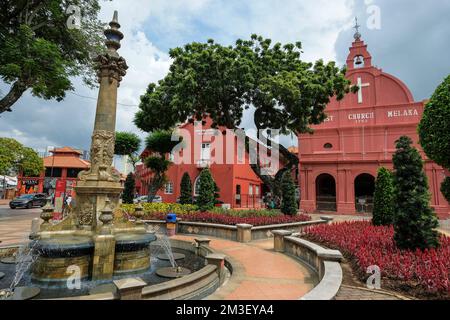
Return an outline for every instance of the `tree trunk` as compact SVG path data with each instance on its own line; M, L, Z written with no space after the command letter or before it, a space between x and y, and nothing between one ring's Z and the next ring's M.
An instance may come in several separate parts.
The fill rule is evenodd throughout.
M7 95L3 97L0 101L0 114L1 114L7 111L11 111L12 104L13 105L14 105L27 89L26 86L21 83L22 82L16 81L12 86L10 90Z
M164 181L164 177L159 174L155 174L154 178L152 179L151 180L148 189L148 197L147 201L150 203L152 203L154 199L157 192L162 188Z
M259 150L256 151L257 157L256 164L251 164L251 168L255 173L262 181L270 191L277 207L281 204L281 199L282 195L281 188L281 181L285 172L289 171L290 172L294 167L299 165L299 158L288 150L288 149L280 144L276 144L275 142L271 141L272 148L277 148L282 156L287 160L287 164L282 168L279 169L277 173L273 176L263 175L261 171L260 161ZM249 152L249 145L246 143L247 152ZM259 149L259 143L258 146Z

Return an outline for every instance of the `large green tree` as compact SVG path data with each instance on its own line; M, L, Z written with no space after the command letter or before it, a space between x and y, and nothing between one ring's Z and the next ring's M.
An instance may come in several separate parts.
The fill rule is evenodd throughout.
M373 217L372 221L375 226L388 226L394 224L394 189L392 173L386 168L382 167L379 168L375 186L374 198L374 202Z
M122 156L128 156L128 161L132 164L134 169L136 169L136 164L140 159L138 154L141 144L141 140L136 134L128 132L116 132L115 141L115 154Z
M342 98L350 89L350 83L345 77L345 70L337 68L334 62L324 63L321 59L313 64L302 61L301 56L302 50L301 43L283 45L279 43L272 44L272 40L253 35L249 41L238 40L234 46L223 46L210 40L206 43L192 43L180 48L170 50L170 56L173 60L169 73L162 81L150 84L145 94L141 97L140 110L135 117L135 124L144 131L150 132L156 129L167 129L190 119L202 120L204 116L209 116L214 120L213 127L224 126L230 129L236 129L241 123L244 109L255 108L254 123L258 130L271 129L279 130L281 134L295 134L311 132L310 125L319 124L326 119L325 108L332 97ZM280 197L280 192L273 185L279 185L284 172L289 171L299 163L298 157L290 152L283 146L270 141L272 148L278 147L286 165L274 176L264 174L261 166L258 151L256 162L252 167L255 172L264 182L274 195Z
M450 84L450 76L448 76L441 85L440 84L425 107L425 109L419 128L420 143L428 157L448 170L450 170ZM446 198L450 203L450 177L447 177L442 186L441 189Z
M100 52L103 40L101 33L104 25L96 18L100 9L99 0L1 0L0 5L0 78L10 86L9 92L0 99L0 114L6 111L11 111L11 108L29 88L33 95L40 98L62 100L68 90L73 90L72 77L81 76L86 84L93 86L96 73L93 67L92 56ZM73 25L72 21L77 18L80 13L80 28L69 28L68 25ZM76 7L79 12L73 11L68 11L70 4Z
M148 194L148 202L152 202L157 192L163 188L167 180L166 173L172 163L167 156L180 141L172 141L172 134L171 130L158 130L151 133L146 140L146 147L150 154L144 161L146 167L150 169L152 173L152 177L149 185Z
M412 147L412 140L406 136L402 136L396 143L397 150L393 157L395 173L394 177L395 193L394 204L395 202L395 221L394 225L395 233L394 237L398 246L403 249L424 249L437 247L439 244L438 232L434 229L438 227L438 220L433 210L429 205L431 197L428 187L428 181L423 169L423 161L419 152L416 148Z
M42 171L44 170L43 161L36 152L32 149L24 146L16 140L9 138L0 138L0 175L11 175L18 174L21 172L26 176L39 176Z
M180 197L180 203L183 204L192 204L193 202L192 189L192 182L190 177L188 173L186 172L185 172L182 178L180 185L181 194Z
M281 186L282 188L282 193L281 212L286 215L297 215L299 207L298 209L296 198L296 188L294 182L292 178L291 172L285 172L283 177Z
M201 211L207 211L213 209L215 205L216 197L216 185L214 180L209 169L206 168L201 171L199 178L199 194L196 200L197 205Z

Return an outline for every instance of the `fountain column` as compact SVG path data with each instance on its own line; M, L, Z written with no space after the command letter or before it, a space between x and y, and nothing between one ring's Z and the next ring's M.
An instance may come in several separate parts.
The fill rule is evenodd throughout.
M105 206L106 200L110 200L109 205L113 211L118 207L120 194L123 189L120 182L120 176L112 166L114 154L117 101L117 90L123 77L128 69L125 59L116 52L121 47L120 42L123 38L123 34L119 31L118 14L115 10L113 19L109 24L110 28L104 32L107 39L105 43L107 48L106 52L98 56L95 60L98 73L98 80L100 84L96 114L91 146L91 168L79 174L79 181L75 189L77 194L76 223L83 229L91 231L97 231L101 225L99 218L101 211Z
M95 59L98 78L100 84L96 114L91 146L91 165L90 170L79 173L79 181L75 189L77 196L76 223L81 228L90 231L94 231L95 235L93 239L95 245L92 268L92 280L112 279L114 271L114 265L116 240L110 226L114 210L118 208L120 195L123 189L120 182L120 175L112 168L114 154L117 102L117 93L120 83L128 68L125 60L116 51L121 47L120 42L123 38L118 21L118 12L114 11L113 19L109 24L110 28L104 32L107 39L105 43L107 48L106 52L100 55Z

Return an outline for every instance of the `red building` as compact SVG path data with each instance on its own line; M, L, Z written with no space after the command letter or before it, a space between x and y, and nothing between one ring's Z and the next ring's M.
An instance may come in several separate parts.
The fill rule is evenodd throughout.
M402 135L410 136L422 154L425 161L425 169L432 195L431 203L440 218L450 218L450 206L439 190L446 173L442 168L426 158L418 143L417 127L424 111L424 102L416 102L407 86L400 80L372 65L372 58L358 32L347 59L347 78L360 87L357 94L349 94L341 101L332 101L327 108L328 119L325 123L314 127L315 133L311 135L307 134L299 136L300 164L301 208L307 212L324 211L342 214L354 214L358 212L371 211L372 207L375 179L378 169L381 165L393 170L392 157L395 151L395 141Z
M181 151L167 156L176 164L171 165L167 173L168 181L164 189L158 192L164 202L175 203L180 195L180 183L184 173L188 173L193 183L193 196L198 195L198 178L201 172L205 167L209 168L214 179L220 190L220 201L232 208L259 208L263 205L262 198L263 187L261 181L251 168L249 164L249 155L245 152L238 152L239 143L232 131L221 128L215 130L211 128L212 120L206 117L202 124L186 123L179 128L184 132L182 135L187 145ZM138 165L136 169L136 192L141 195L148 195L148 188L152 174L144 165ZM150 155L150 151L146 150L142 155L143 159Z
M82 154L80 151L67 147L62 148L58 148L52 151L53 155L48 157L43 158L43 161L45 170L41 173L39 177L24 177L19 174L18 183L18 188L19 194L30 193L42 193L53 194L56 190L68 193L72 192L73 188L76 184L78 174L80 171L88 169L91 163L80 158Z

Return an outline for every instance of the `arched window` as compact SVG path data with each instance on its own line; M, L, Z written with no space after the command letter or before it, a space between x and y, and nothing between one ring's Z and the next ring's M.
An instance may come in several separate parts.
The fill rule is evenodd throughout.
M330 143L326 143L324 146L325 149L332 149L333 147L334 146Z
M196 179L194 183L194 196L198 196L200 191L200 182L199 184L200 180L200 174Z
M365 64L364 57L361 55L359 55L354 58L354 68L363 68Z

